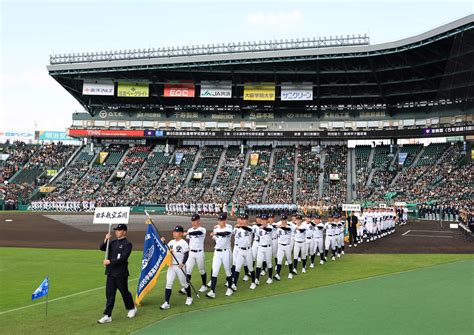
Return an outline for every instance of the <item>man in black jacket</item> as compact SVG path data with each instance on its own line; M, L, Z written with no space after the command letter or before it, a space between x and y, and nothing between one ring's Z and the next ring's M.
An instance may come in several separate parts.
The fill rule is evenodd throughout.
M348 225L349 239L349 247L352 247L352 245L357 246L357 229L358 219L356 215L355 215L353 211L347 218Z
M103 317L99 320L97 322L101 324L112 322L111 316L115 301L116 291L119 290L122 296L125 306L128 311L127 318L133 318L136 314L136 308L135 308L132 296L128 289L128 278L129 274L128 267L128 259L132 250L132 244L126 239L127 229L127 225L123 224L119 224L114 230L115 232L116 240L110 241L109 244L108 257L103 262L105 269L105 274L107 275L106 288L106 297L107 299ZM100 250L106 251L107 241L111 239L111 234L106 234L105 238L100 247Z

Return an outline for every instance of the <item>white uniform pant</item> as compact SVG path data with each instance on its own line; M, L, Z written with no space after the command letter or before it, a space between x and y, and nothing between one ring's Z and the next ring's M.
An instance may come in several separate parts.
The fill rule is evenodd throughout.
M265 247L259 246L258 249L256 263L256 267L258 268L262 268L263 261L267 263L267 268L271 268L272 266L272 246L270 245Z
M246 248L248 249L237 247L233 250L238 250L235 254L234 263L236 272L240 272L242 266L247 266L249 270L249 271L253 271L253 257L251 248Z
M275 259L277 257L278 245L278 239L276 238L275 237L272 241L272 254Z
M313 255L314 253L314 239L312 238L308 239L308 237L305 242L306 248L306 255Z
M278 265L282 265L283 257L285 257L287 262L290 263L292 262L291 253L291 245L289 244L286 245L278 244L277 259L277 263Z
M189 257L186 263L186 272L188 275L192 274L193 269L196 264L200 273L200 274L204 274L206 272L205 270L204 251L196 252L190 251L189 253Z
M328 250L330 249L333 250L337 248L336 241L336 236L331 236L327 235L325 241L325 249Z
M231 276L231 272L230 263L231 254L230 249L222 249L224 250L220 251L215 250L214 252L212 266L212 276L217 278L221 265L223 265L225 272L227 277Z
M367 222L366 224L366 228L368 233L373 234L375 233L374 224L371 222Z
M258 247L258 241L254 241L252 245L252 250L251 248L252 252L253 258L255 261L257 257Z
M338 246L342 248L344 245L344 233L340 233L339 236L338 242L339 242Z
M301 259L305 259L307 257L306 252L306 245L305 241L300 242L296 241L294 243L294 259L297 260L299 256L300 252L301 252Z
M324 251L324 245L323 238L321 237L319 238L315 238L314 241L314 249L313 254L316 253L323 253Z
M167 271L166 284L166 289L172 289L175 278L177 277L179 281L182 288L187 288L189 284L188 285L186 277L184 274L182 269L179 269L177 265L170 265Z
M236 260L239 248L238 245L234 245L233 251L232 254L232 260L231 264L235 266L236 264Z

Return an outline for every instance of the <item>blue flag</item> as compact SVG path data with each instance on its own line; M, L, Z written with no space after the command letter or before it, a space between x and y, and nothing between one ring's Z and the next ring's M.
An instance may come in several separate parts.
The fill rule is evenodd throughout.
M153 225L149 224L145 238L143 251L141 272L140 274L135 302L136 305L139 305L144 296L153 288L160 273L165 266L170 264L171 260L171 255L166 245L162 242Z
M42 297L48 294L49 290L49 281L48 277L46 277L39 287L33 292L32 296L32 300L34 300Z

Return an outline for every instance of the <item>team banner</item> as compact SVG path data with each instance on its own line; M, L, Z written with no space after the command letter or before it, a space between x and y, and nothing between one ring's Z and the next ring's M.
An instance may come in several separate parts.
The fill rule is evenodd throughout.
M218 82L210 81L202 81L201 86L200 97L205 98L232 98L232 81L216 81Z
M399 155L399 165L403 165L404 164L406 159L408 155L408 153L406 153L400 152Z
M49 193L53 192L56 188L57 187L49 186L41 186L39 189L40 193Z
M175 84L165 84L164 87L164 97L185 97L183 98L195 97L195 89L194 82L192 81L180 81L179 83Z
M176 152L175 157L175 161L176 165L180 165L183 159L184 155L184 153L182 152Z
M119 82L118 85L117 96L120 97L137 97L135 98L148 97L149 95L149 84L147 83L123 83Z
M103 164L105 161L108 155L108 152L100 152L98 158L98 162L99 164Z
M145 238L143 251L141 271L138 283L137 291L135 300L135 304L139 305L142 300L151 290L155 285L158 277L163 268L170 265L171 259L171 255L167 248L161 240L153 225L149 224Z
M94 214L93 224L128 224L130 215L130 207L96 207Z
M255 166L258 164L259 156L259 154L257 153L252 153L250 156L250 165Z
M281 84L281 101L309 101L313 100L313 87L312 83L306 82L300 83L296 83L286 82Z
M56 175L58 172L59 171L55 170L51 169L52 170L47 170L47 176L51 176L51 177Z
M83 87L83 95L96 95L109 96L113 96L115 92L114 84L113 82L85 81L84 80Z
M261 83L257 84L251 83L244 83L244 100L261 101L275 101L275 83Z
M343 204L342 206L342 210L345 211L361 211L361 205L359 204Z

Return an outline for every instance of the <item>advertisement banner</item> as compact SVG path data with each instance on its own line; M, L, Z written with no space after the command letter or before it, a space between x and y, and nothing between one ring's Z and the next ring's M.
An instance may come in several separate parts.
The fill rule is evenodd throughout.
M210 81L202 81L201 86L200 97L205 98L232 98L232 81L216 81L218 82Z
M123 83L119 82L118 85L117 96L120 97L134 97L138 98L147 97L149 96L149 84L147 83Z
M244 100L255 101L274 101L276 96L275 91L275 83L262 83L258 84L250 83L244 83Z
M109 96L113 96L115 92L114 86L114 82L109 82L89 81L84 81L83 86L83 90L82 94L85 95L94 95Z
M185 97L183 98L195 97L195 89L194 82L192 81L180 81L179 83L173 84L165 84L164 87L164 92L163 96L166 97Z
M305 82L301 83L291 83L287 82L281 84L281 101L309 101L313 100L313 88L312 83Z
M144 137L144 130L133 130L99 129L68 129L68 135L74 137Z
M259 154L257 153L252 153L250 156L250 165L255 166L258 164L259 156Z
M35 138L35 133L32 131L1 131L0 134L0 139L10 140L11 141L18 140L27 142L28 141L33 141Z
M72 138L68 136L67 136L66 132L58 131L39 131L35 132L35 137L37 140L48 141L74 141L76 140Z

